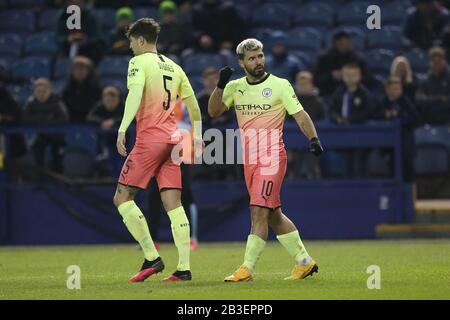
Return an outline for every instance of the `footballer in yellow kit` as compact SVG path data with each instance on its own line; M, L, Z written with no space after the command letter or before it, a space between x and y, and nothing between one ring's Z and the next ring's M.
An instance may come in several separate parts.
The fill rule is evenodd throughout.
M254 268L265 247L269 226L274 230L279 241L295 260L295 265L290 276L285 280L297 280L302 279L318 271L318 265L309 255L301 240L298 230L292 222L281 210L280 191L286 170L287 160L282 134L286 113L295 119L303 133L310 140L310 151L317 156L324 152L312 121L298 99L289 81L265 72L265 61L262 43L256 39L246 39L239 44L236 50L240 66L245 70L246 76L233 81L229 81L233 71L230 67L221 68L219 81L208 103L208 111L211 117L219 116L234 106L240 129L245 179L250 198L250 207L252 228L247 240L246 250L243 264L231 275L225 278L226 282L252 281Z

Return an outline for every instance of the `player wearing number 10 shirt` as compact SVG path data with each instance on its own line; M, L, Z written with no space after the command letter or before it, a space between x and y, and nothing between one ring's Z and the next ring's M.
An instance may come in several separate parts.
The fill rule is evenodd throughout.
M201 128L198 124L201 119L200 109L189 81L181 67L155 50L160 26L153 19L143 18L133 23L130 27L127 35L130 41L130 47L135 55L129 62L127 81L128 92L123 119L118 132L117 147L119 153L126 158L118 182L114 203L122 217L125 224L129 231L142 248L145 259L140 271L129 280L133 282L140 282L155 274L163 271L164 264L155 247L145 218L133 199L139 189L146 189L151 178L156 177L160 192L162 202L170 218L174 240L179 254L179 261L176 271L164 280L171 281L191 280L190 261L190 226L181 202L181 173L179 163L172 158L172 150L179 141L176 129L176 120L174 112L175 102L178 96L187 106L191 122L194 128L194 140L197 144L201 138ZM136 118L136 139L134 147L128 155L125 145L125 133L134 118Z
M310 140L310 151L318 157L323 151L313 123L297 98L293 88L287 80L279 78L266 72L264 68L265 61L262 43L256 39L246 39L239 44L236 50L239 59L239 63L246 73L245 77L228 82L234 70L228 67L221 69L219 82L211 96L208 105L208 112L213 117L219 116L231 107L235 108L241 135L245 181L250 197L250 206L252 225L251 231L247 241L244 262L233 274L225 278L226 282L252 281L254 267L264 249L268 234L268 226L272 228L276 234L279 241L294 258L296 263L288 280L300 280L318 271L317 263L310 257L301 240L298 231L292 221L281 211L280 192L286 170L287 158L282 138L283 124L287 113L295 119L304 135Z

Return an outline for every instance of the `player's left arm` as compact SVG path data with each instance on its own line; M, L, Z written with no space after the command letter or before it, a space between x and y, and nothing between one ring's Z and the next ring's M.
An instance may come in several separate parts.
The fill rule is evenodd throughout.
M307 137L310 142L310 152L317 156L319 156L323 151L323 149L319 139L313 122L308 114L304 109L297 97L290 83L286 79L285 86L286 86L283 91L283 104L288 114L294 118L303 134Z
M125 157L127 153L125 145L126 141L125 136L126 131L138 112L142 97L145 84L145 73L143 69L136 58L130 60L128 69L127 86L129 91L126 99L124 113L118 132L117 147L119 154Z

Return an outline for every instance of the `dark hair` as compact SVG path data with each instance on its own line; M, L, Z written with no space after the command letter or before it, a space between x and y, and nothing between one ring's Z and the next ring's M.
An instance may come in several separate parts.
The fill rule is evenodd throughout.
M127 32L127 36L128 38L132 37L137 38L141 36L149 43L156 43L160 29L159 25L154 19L150 18L141 18L130 25L130 26Z
M350 33L346 32L348 31L343 30L336 32L333 36L333 41L335 41L345 38L350 39L348 38L352 38L351 37Z
M357 69L361 71L361 67L358 63L354 62L348 62L350 63L346 63L342 68L346 68Z

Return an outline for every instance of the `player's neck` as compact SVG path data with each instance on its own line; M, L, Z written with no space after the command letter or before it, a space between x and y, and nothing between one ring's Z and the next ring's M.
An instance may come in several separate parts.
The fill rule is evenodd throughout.
M139 54L150 53L157 53L157 50L155 45L153 44L147 44L147 45L143 47L141 53Z
M247 81L250 83L256 83L260 81L266 77L267 77L268 73L266 72L265 71L263 75L259 77L255 77L247 73L246 78L247 76Z

